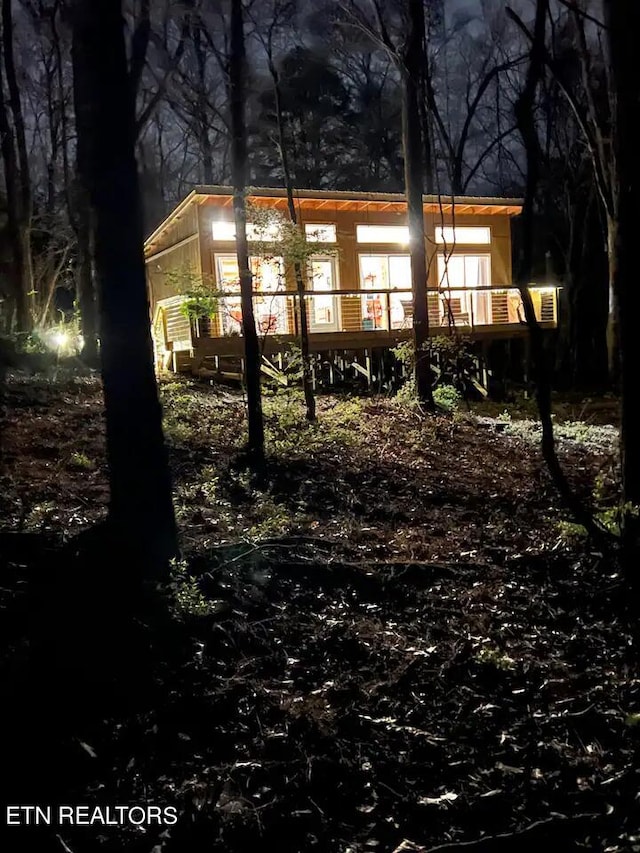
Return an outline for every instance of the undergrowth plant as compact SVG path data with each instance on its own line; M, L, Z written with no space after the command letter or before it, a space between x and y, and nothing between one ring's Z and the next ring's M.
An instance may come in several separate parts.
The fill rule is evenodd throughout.
M191 576L186 561L174 560L171 565L171 577L169 585L169 591L173 606L174 615L181 620L197 617L206 617L215 611L215 606L203 594L196 578Z
M468 341L453 337L438 336L430 339L423 349L428 352L434 378L434 399L437 405L446 412L455 412L464 398L464 390L469 387L474 367L474 360ZM404 367L407 378L397 393L396 400L403 405L414 405L417 401L414 376L415 358L414 345L412 341L404 341L392 350L394 356Z

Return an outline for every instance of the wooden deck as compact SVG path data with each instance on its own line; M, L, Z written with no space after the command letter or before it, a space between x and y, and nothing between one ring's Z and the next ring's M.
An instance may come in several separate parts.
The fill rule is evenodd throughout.
M310 352L322 352L342 350L390 349L411 338L412 333L410 329L397 330L367 331L353 332L349 331L309 334ZM430 329L431 336L450 336L454 334L472 340L484 340L503 339L527 335L527 327L523 324L498 324L472 328L463 326L456 326L455 330L445 326ZM244 342L242 336L229 336L225 337L207 337L197 338L194 342L194 355L207 356L242 357L244 353ZM270 356L290 347L299 345L299 338L294 335L269 335L262 338L263 355ZM541 327L547 329L552 329L556 327L554 322L542 322Z

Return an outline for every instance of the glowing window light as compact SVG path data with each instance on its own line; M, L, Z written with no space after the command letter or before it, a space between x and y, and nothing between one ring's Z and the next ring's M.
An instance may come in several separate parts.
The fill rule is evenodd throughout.
M305 226L305 234L307 242L335 243L337 239L336 224L319 224L307 223Z
M214 220L212 223L212 238L216 241L235 241L235 224L233 221L221 220Z
M273 223L263 226L257 226L253 223L247 223L247 240L254 242L273 242L281 239L281 228L277 223ZM212 237L214 241L223 242L234 242L236 237L235 224L233 221L223 220L214 220L212 223Z
M435 242L440 244L445 243L448 245L458 244L467 245L483 245L490 244L491 240L491 231L489 227L448 227L436 226L435 231Z
M409 230L407 226L387 225L356 225L356 238L358 243L374 243L397 244L405 245L409 243Z

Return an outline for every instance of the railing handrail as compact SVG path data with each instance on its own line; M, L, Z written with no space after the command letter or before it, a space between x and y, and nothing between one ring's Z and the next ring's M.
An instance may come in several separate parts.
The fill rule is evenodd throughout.
M412 288L385 288L369 289L363 288L355 289L342 289L334 288L325 290L305 290L305 298L329 296L355 296L385 294L413 294ZM501 284L497 285L480 285L472 287L442 285L438 288L428 287L427 294L444 295L450 292L458 292L462 293L519 291L519 286L512 284ZM271 296L276 297L299 296L298 290L285 289L281 290L252 290L252 296ZM528 285L529 290L544 290L558 292L562 285L533 283ZM239 289L227 291L211 289L211 295L216 297L223 298L230 296L237 297L241 295ZM186 293L182 298L186 299L190 297ZM167 299L176 299L179 297L168 297ZM161 303L165 300L157 300Z

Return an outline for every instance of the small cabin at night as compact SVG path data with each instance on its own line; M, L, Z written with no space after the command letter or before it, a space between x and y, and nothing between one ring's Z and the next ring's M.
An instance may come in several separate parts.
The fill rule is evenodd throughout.
M406 203L403 195L388 193L357 193L299 190L294 194L299 226L316 249L307 264L306 282L311 354L324 364L349 365L370 378L373 353L387 350L410 338L413 318ZM194 189L145 241L145 253L155 349L159 369L233 375L232 363L242 358L241 315L231 188L202 185ZM511 218L521 213L521 201L514 199L458 197L453 204L450 199L424 196L424 218L428 257L428 315L431 336L458 334L479 343L526 336L520 293L512 284ZM277 239L272 253L251 258L256 322L262 340L267 371L282 363L283 354L298 342L298 309L293 267L278 256ZM557 288L547 284L530 285L537 317L544 329L557 327ZM255 208L268 207L288 213L285 190L252 188L247 201ZM201 292L209 288L213 297L208 315L196 318L184 309L190 286Z

